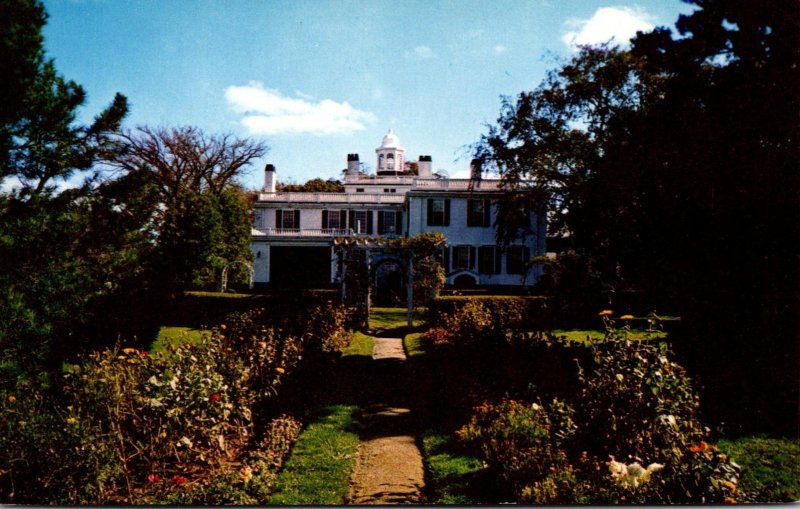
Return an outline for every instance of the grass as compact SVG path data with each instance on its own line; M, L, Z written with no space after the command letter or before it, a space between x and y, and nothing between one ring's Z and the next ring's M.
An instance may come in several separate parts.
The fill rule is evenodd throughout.
M421 337L421 333L415 332L416 333L407 334L404 338L404 347L406 352L409 357L415 357L413 356L423 355L425 352Z
M361 356L372 356L374 343L373 338L360 332L355 332L350 344L343 352L343 356L352 356L356 355Z
M598 329L556 329L550 332L557 336L564 336L568 340L572 342L583 343L597 342L603 340L605 336L605 331ZM666 339L667 333L660 331L648 331L644 329L632 329L629 333L629 337L634 340L655 339ZM624 331L619 330L620 334Z
M166 353L168 345L180 345L189 343L194 344L199 344L202 338L210 335L210 331L201 329L196 329L187 327L167 326L162 326L156 338L150 348L150 354L162 353Z
M478 496L481 483L478 478L484 467L482 461L477 458L461 454L457 451L451 434L431 429L425 431L422 438L423 454L425 459L427 479L427 488L432 498L431 503L453 505L467 505L479 503Z
M731 459L742 467L741 489L746 493L756 495L758 503L793 502L800 500L800 439L784 439L760 437L745 437L731 440L723 439L717 444L719 449L727 453Z
M354 430L357 425L355 417L360 407L353 405L334 405L321 408L312 415L313 420L303 432L294 446L283 470L277 478L273 492L267 502L271 505L339 505L343 503L349 491L348 479L355 465L359 440L358 435Z
M389 308L373 307L370 311L370 329L374 330L379 329L392 329L407 326L407 308ZM415 309L413 315L414 317L412 323L414 327L419 327L425 322L417 317L422 315L421 310Z

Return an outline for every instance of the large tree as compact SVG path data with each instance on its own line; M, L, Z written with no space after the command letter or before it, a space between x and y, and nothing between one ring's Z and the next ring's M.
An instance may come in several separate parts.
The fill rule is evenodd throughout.
M504 102L503 115L475 147L478 159L499 169L505 188L527 190L529 199L550 202L551 233L561 234L611 288L624 286L670 297L687 330L680 349L706 388L707 407L716 419L744 428L760 426L785 431L797 425L798 373L797 309L798 303L797 244L800 211L797 167L800 132L798 62L800 6L794 1L775 1L768 7L759 3L697 0L697 10L677 20L680 37L674 38L666 28L638 36L631 51L603 48L586 48L555 72L537 89ZM510 197L504 204L506 211L519 207ZM500 232L511 236L520 232L499 225Z
M169 129L143 127L120 136L125 150L110 163L129 175L137 175L151 183L154 192L151 227L156 245L152 265L165 292L172 292L192 287L214 288L224 265L235 260L251 261L252 255L249 247L250 225L247 196L238 183L238 179L253 161L267 153L266 144L227 135L206 135L199 129L191 126Z

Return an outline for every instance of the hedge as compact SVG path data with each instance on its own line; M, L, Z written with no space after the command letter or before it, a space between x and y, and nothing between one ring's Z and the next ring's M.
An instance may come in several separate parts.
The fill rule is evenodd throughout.
M471 296L440 296L433 299L428 306L430 326L444 326L443 315L448 314L453 314L462 308L469 302L479 301L492 315L499 314L507 315L509 310L519 310L523 320L519 323L512 326L530 330L539 330L552 327L548 311L549 298L544 296L483 295L473 295Z

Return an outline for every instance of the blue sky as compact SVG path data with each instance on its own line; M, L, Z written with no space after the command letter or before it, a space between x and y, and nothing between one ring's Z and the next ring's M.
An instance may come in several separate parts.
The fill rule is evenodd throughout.
M422 154L433 155L433 169L445 169L453 176L464 175L470 159L465 147L475 142L499 113L501 96L535 88L550 69L573 52L572 43L602 42L613 36L622 44L638 29L673 25L679 14L690 9L678 0L531 0L527 1L237 0L44 0L50 18L44 30L46 52L64 76L81 84L89 95L82 119L88 123L119 91L128 97L132 109L126 127L195 125L210 133L226 133L263 140L271 148L265 158L256 162L243 183L249 188L261 188L264 163L275 163L280 181L303 182L314 177L340 177L348 153L357 152L372 169L375 149L390 127L398 135L410 161Z

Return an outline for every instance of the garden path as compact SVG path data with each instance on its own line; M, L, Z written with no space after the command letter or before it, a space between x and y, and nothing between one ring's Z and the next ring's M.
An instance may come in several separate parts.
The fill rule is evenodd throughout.
M414 415L408 407L405 393L404 372L406 358L401 338L381 338L375 337L372 357L374 368L368 382L375 390L373 399L363 412L360 420L364 426L358 450L358 458L355 470L350 479L350 489L348 503L361 505L370 504L416 504L423 503L424 472L422 458L416 439Z

